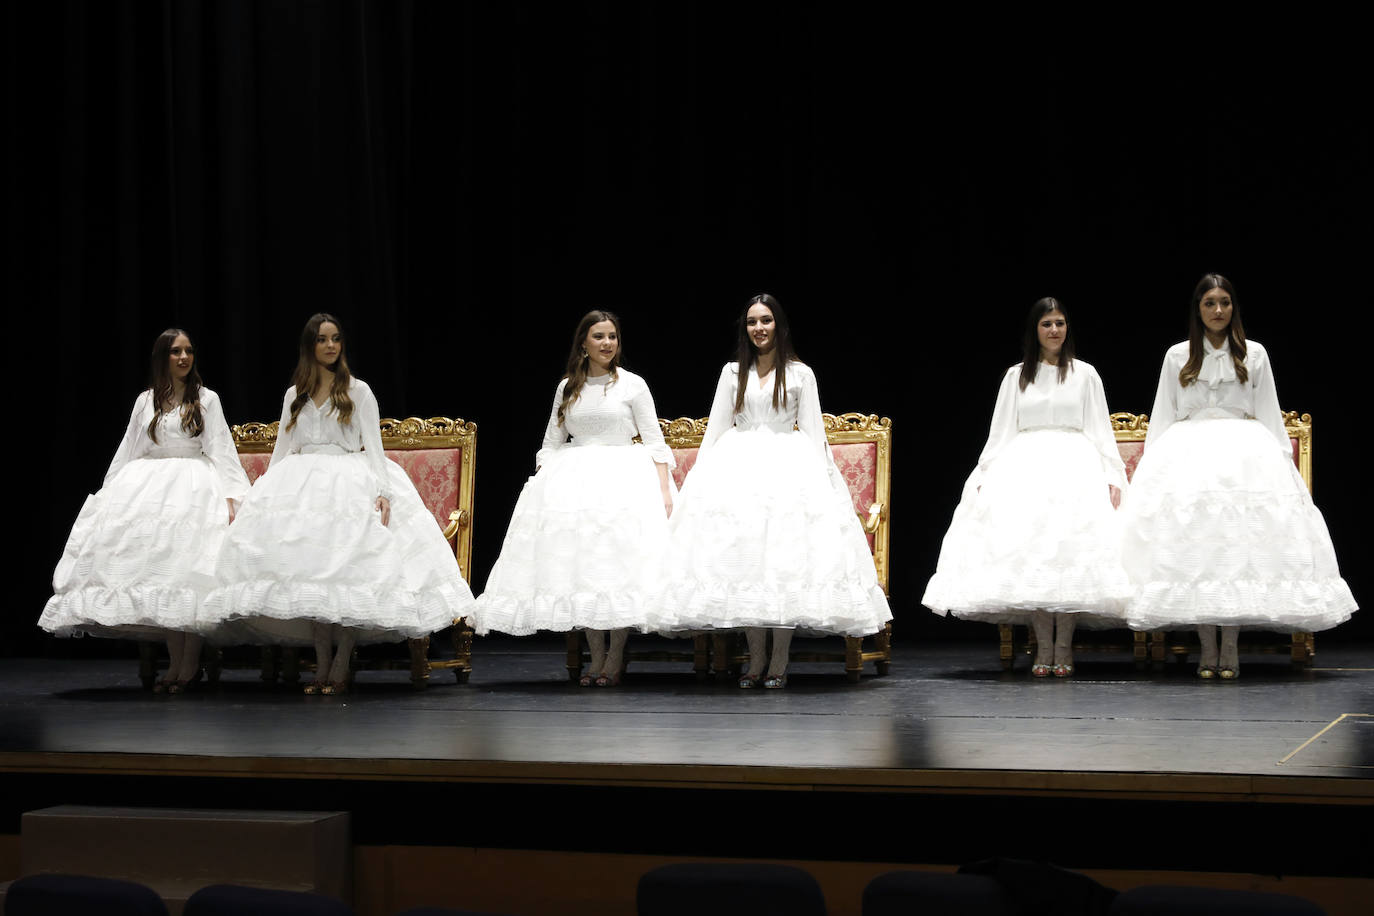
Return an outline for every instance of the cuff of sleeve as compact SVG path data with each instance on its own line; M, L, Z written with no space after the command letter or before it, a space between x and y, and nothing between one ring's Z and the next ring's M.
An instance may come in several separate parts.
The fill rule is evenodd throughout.
M650 447L650 454L653 461L659 464L665 464L670 468L676 468L677 464L673 450L666 445Z

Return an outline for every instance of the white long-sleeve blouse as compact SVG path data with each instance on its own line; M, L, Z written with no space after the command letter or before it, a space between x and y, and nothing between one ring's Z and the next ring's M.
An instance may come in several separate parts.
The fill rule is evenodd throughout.
M386 457L380 435L380 416L378 404L369 386L359 378L350 378L348 393L354 407L348 425L341 424L331 400L326 400L322 408L316 407L312 399L307 398L298 415L296 425L288 431L291 404L297 398L294 384L286 390L277 437L269 465L269 470L285 457L295 454L348 454L362 452L366 458L376 485L375 495L391 500L392 493L385 466Z
M1198 379L1186 387L1179 384L1179 374L1189 357L1189 343L1185 341L1174 345L1166 353L1150 418L1145 447L1156 441L1176 422L1197 418L1226 416L1258 420L1270 431L1283 454L1291 460L1292 444L1284 425L1270 361L1265 348L1256 341L1248 339L1244 361L1248 375L1247 381L1241 383L1235 371L1228 340L1219 349L1203 338L1204 360Z
M112 460L104 478L104 485L108 485L123 467L132 461L145 458L206 457L216 473L223 497L234 500L236 504L247 494L250 485L239 459L217 393L202 386L200 390L203 430L199 436L189 436L182 427L182 415L179 409L164 414L159 418L157 443L147 433L154 414L153 393L147 389L136 398L124 437Z
M1088 439L1100 457L1103 475L1107 484L1124 490L1127 485L1125 470L1111 427L1104 388L1096 369L1084 360L1074 359L1063 383L1059 381L1058 367L1041 362L1033 382L1022 391L1019 384L1022 363L1007 369L1000 387L987 442L980 456L975 474L980 477L1017 433L1037 429L1063 429L1079 431Z
M730 429L748 430L766 427L782 433L797 429L810 439L825 462L833 467L833 460L826 436L815 375L809 366L799 361L792 361L787 364L786 379L786 402L773 409L774 375L772 371L762 378L747 373L744 403L738 414L734 410L738 387L741 382L738 362L730 362L723 367L717 385L701 450L706 451Z
M654 462L672 467L676 465L674 456L664 440L650 391L642 377L621 367L615 374L587 378L578 398L567 406L561 425L558 419L558 411L567 382L566 378L558 383L542 445L536 456L536 467L542 467L559 449L589 445L631 445L637 434Z

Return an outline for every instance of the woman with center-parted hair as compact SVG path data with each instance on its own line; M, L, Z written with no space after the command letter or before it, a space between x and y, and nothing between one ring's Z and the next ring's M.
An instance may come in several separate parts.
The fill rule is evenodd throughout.
M1050 296L1036 301L1028 313L1023 338L1023 361L1006 370L1000 387L987 441L975 468L967 480L921 603L938 613L996 623L1030 623L1036 635L1037 653L1030 671L1034 677L1069 677L1074 671L1072 640L1077 623L1123 627L1125 603L1132 593L1121 564L1116 508L1128 483L1115 441L1101 379L1092 366L1076 357L1071 325L1064 305Z
M751 665L738 682L740 688L784 688L790 643L795 632L860 636L876 633L892 617L847 488L835 466L826 435L814 372L796 357L785 312L775 297L760 293L745 305L738 322L736 359L722 368L697 462L684 485L681 501L670 523L671 537L661 604L650 626L667 634L712 629L745 628Z
M1134 588L1127 620L1137 630L1196 626L1201 643L1200 678L1234 680L1239 673L1238 636L1240 628L1312 632L1336 626L1358 609L1349 588L1340 575L1327 527L1295 466L1291 442L1278 401L1272 366L1265 348L1245 335L1234 287L1225 276L1209 272L1195 286L1188 312L1189 338L1166 351L1144 450L1123 508L1124 560Z
M316 647L316 678L305 686L305 693L340 694L348 689L353 645L422 637L449 626L468 613L474 600L441 531L403 470L383 454L378 403L367 384L351 375L344 353L344 337L338 319L323 313L311 317L301 333L298 363L283 402L281 419L268 471L253 485L221 554L217 573L222 584L207 598L200 626L222 641L265 641Z
M193 344L185 331L172 327L157 337L151 353L151 386L136 399L123 440L112 461L100 491L86 499L54 575L54 594L45 607L38 625L54 634L166 639L169 655L168 674L153 687L158 692L180 693L199 675L201 638L195 631L200 603L215 585L215 560L237 505L250 489L216 393L202 385Z
M593 310L582 317L574 333L565 374L557 386L535 472L521 491L498 560L477 603L474 624L478 634L495 631L524 636L539 631L585 631L592 662L579 685L609 687L619 684L628 629L644 627L657 586L675 494L669 472L676 462L662 435L650 390L641 377L623 368L619 319L609 311Z

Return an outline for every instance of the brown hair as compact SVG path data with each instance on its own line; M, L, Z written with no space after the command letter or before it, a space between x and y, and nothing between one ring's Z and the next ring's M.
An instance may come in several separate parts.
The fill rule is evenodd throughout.
M587 379L590 360L584 346L585 339L593 325L603 322L610 322L614 325L617 341L616 352L610 367L611 380L607 384L613 384L618 381L618 374L622 353L620 343L621 331L618 317L607 310L592 310L582 317L574 334L565 374L566 382L557 412L557 423L562 426L567 408L578 399Z
M339 331L340 347L339 355L332 368L334 375L330 388L330 400L332 409L337 411L339 422L343 425L349 425L354 406L348 394L349 383L352 377L346 360L342 327L337 318L327 313L317 313L308 320L300 336L298 362L293 374L292 381L297 393L290 407L290 419L286 428L287 432L296 425L299 413L320 382L323 371L315 357L315 346L322 324L333 323Z
M168 328L155 339L150 358L150 385L154 410L154 414L147 431L153 442L157 443L157 430L161 417L170 411L164 409L163 405L172 403L174 389L170 363L170 351L177 337L184 336L190 341L190 337L184 330L177 328ZM195 348L191 345L192 362L190 371L186 377L184 390L179 406L182 429L191 437L199 436L204 430L203 414L200 399L201 380L195 360Z
M752 297L744 308L739 319L736 355L739 371L734 411L737 413L743 409L746 390L746 377L757 361L758 352L748 332L747 322L749 309L756 304L765 305L771 312L774 319L774 379L772 406L776 411L787 402L786 369L789 362L797 359L790 337L790 326L778 300L770 294L762 293Z
M1043 316L1053 311L1059 311L1065 316L1066 332L1057 367L1059 380L1061 384L1066 380L1075 355L1072 328L1067 312L1059 301L1052 297L1045 297L1036 301L1028 314L1023 341L1023 359L1019 382L1020 390L1024 391L1026 387L1034 382L1040 360L1040 345L1037 330L1038 323Z
M1213 289L1220 288L1231 297L1232 305L1231 319L1228 328L1231 356L1238 379L1243 383L1248 380L1248 371L1245 365L1247 346L1238 302L1233 285L1227 278L1217 273L1204 274L1193 293L1189 316L1189 358L1179 373L1180 386L1186 387L1198 379L1204 356L1203 340L1205 332L1200 313L1200 304L1204 296Z

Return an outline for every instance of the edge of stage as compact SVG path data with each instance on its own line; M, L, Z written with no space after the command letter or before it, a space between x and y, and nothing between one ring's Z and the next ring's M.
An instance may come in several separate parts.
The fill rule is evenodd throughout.
M489 640L478 645L470 684L458 685L443 671L427 691L412 691L403 672L364 672L357 691L344 697L310 697L262 684L251 671L229 671L220 687L173 698L142 693L133 660L0 660L0 767L10 788L0 832L17 834L21 812L53 804L351 810L355 844L423 845L683 856L758 856L757 831L739 829L753 810L768 824L770 858L955 864L993 855L1044 857L1077 868L1143 868L1361 877L1368 872L1363 853L1344 840L1351 818L1374 806L1374 645L1325 646L1314 671L1294 671L1281 659L1244 658L1241 679L1235 684L1200 684L1179 664L1155 674L1136 673L1126 655L1080 655L1078 676L1060 682L1000 671L993 645L895 646L891 675L846 684L840 665L796 664L786 691L750 691L695 681L685 665L634 664L621 688L583 690L566 682L559 639ZM586 832L587 811L611 811L623 829ZM1050 843L1028 824L1071 824ZM1225 823L1226 842L1194 826Z

